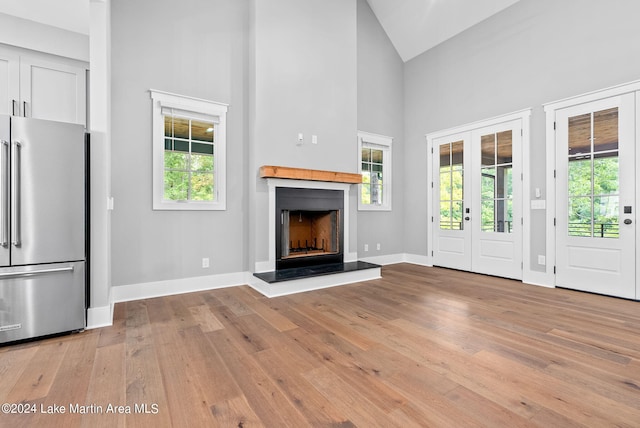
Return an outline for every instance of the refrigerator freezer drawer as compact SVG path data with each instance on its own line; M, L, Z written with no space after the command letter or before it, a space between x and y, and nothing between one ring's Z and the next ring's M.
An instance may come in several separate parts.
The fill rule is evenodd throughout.
M74 262L5 268L0 269L0 343L4 343L47 335L85 329L85 262Z

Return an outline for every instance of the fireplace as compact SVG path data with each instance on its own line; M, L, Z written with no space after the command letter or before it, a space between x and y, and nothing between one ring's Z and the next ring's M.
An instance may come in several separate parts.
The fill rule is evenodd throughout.
M299 188L276 188L276 213L275 220L276 270L312 266L321 264L342 263L344 259L344 228L343 223L344 201L343 192L338 190Z

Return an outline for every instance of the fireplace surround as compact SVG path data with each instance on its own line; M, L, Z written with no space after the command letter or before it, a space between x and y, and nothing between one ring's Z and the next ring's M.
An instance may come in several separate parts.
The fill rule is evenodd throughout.
M275 205L276 215L275 235L276 239L276 270L312 266L320 264L343 263L344 230L342 218L344 211L344 203L343 192L339 190L296 188L276 188L276 201Z

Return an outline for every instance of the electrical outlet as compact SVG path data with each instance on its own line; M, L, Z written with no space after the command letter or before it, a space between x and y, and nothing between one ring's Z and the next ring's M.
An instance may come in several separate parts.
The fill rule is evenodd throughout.
M376 248L378 251L381 250L381 244L379 243L377 243Z
M209 268L210 264L209 263L209 258L202 258L202 268Z
M369 251L369 247L368 244L364 244L364 251L367 252Z

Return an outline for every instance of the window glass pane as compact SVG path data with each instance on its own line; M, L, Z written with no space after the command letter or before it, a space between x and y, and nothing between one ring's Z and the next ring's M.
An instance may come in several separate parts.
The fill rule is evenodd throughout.
M463 169L463 141L459 141L451 144L452 164L455 168L454 169Z
M495 165L495 134L488 135L481 136L481 162L482 166L491 166Z
M484 232L493 232L495 228L495 201L492 199L488 200L483 200L481 208L481 230Z
M177 152L171 151L165 151L164 163L165 169L180 170L184 171L188 169L188 154L184 153Z
M584 153L591 153L591 113L581 115L569 118L568 129L568 147L569 145L568 155L574 155Z
M383 165L379 164L372 164L371 166L371 170L374 172L378 172L381 179L381 174L383 169Z
M619 197L617 196L594 197L594 237L605 238L619 238Z
M512 130L507 130L509 131L504 131L497 134L497 163L499 164L512 163Z
M203 171L213 172L214 166L214 160L213 156L208 155L204 155L192 154L191 157L191 170L194 171L205 172Z
M178 140L174 140L174 150L178 151L189 152L189 142L187 141Z
M192 142L192 152L195 153L200 153L212 155L214 150L214 146L211 144L198 143L194 142L193 144Z
M361 186L361 203L364 204L369 204L371 203L370 190L370 184L368 184L368 179L366 183L363 178L363 183Z
M362 150L361 157L362 155L363 168L364 166L364 162L371 162L371 150L368 148L363 148Z
M382 204L383 198L383 188L382 184L377 184L379 185L372 185L371 190L371 203L374 204Z
M193 173L191 178L192 182L191 200L208 201L213 201L213 184L214 186L213 174L209 173Z
M214 124L210 122L206 122L202 121L192 120L191 125L191 135L192 140L211 142L213 142L214 128Z
M612 153L601 154L595 155L593 171L594 173L594 195L617 195L619 192L619 165L617 152Z
M164 199L171 200L188 200L189 172L173 171L165 171L164 178Z
M381 150L372 149L371 152L371 160L372 162L382 164L383 160L383 151Z
M600 111L594 113L593 124L594 128L593 132L594 140L594 152L598 152L618 149L618 107L606 110Z
M165 138L164 142L165 142L164 146L165 150L172 150L173 148L173 144L171 139L167 138Z
M580 157L569 158L568 167L568 192L569 196L583 196L592 194L592 166L591 168L592 162L590 157Z
M175 138L190 139L189 130L189 119L174 117L173 120L173 135Z
M568 232L569 236L589 237L592 236L592 197L570 197L568 203L569 203L568 222Z
M173 117L171 116L164 116L164 135L167 137L172 137L173 135Z

